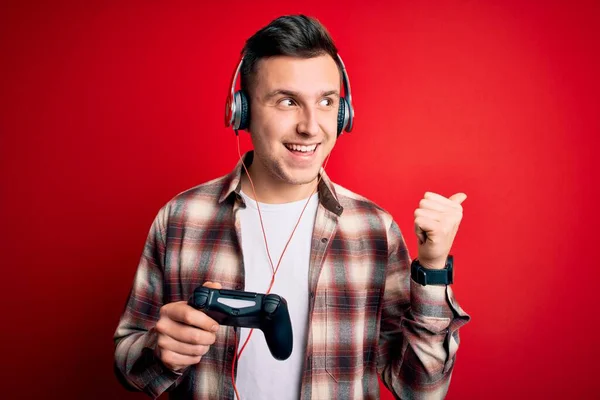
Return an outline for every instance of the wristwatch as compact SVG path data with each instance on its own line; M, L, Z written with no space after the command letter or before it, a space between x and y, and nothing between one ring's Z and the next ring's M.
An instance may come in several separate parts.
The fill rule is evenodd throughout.
M453 255L448 255L444 269L429 269L424 267L419 263L418 259L414 259L411 264L411 278L416 282L423 286L430 285L447 285L452 284L454 279L453 262Z

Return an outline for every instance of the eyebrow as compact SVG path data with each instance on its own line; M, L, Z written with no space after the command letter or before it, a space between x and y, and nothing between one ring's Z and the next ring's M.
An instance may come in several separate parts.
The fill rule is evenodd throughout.
M268 100L276 96L281 95L293 97L300 97L300 93L295 91L284 89L277 89L270 92L265 96L265 100ZM327 91L323 91L320 93L320 97L331 96L333 95L339 98L340 96L339 91L335 90L331 90Z

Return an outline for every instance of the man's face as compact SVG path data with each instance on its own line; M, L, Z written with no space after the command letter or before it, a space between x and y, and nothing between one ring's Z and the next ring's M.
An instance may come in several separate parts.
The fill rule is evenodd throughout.
M260 163L259 168L266 170L271 177L282 183L297 184L311 183L317 177L320 167L336 142L337 119L340 97L340 74L336 64L331 56L324 55L307 59L284 56L273 57L259 61L251 94L251 115L250 130L255 152L255 159Z

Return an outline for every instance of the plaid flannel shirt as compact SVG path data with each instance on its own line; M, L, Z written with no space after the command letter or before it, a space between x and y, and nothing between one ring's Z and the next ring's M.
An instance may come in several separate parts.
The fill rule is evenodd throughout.
M379 399L379 378L398 399L442 399L448 390L459 344L459 328L471 319L457 303L450 286L431 285L421 286L410 279L410 258L402 233L390 214L372 202L332 182L321 168L322 179L318 188L319 202L313 233L309 269L309 323L300 399ZM232 327L221 326L216 335L216 341L198 363L178 373L168 369L153 353L157 340L155 328L161 306L171 302L187 300L195 289L206 281L220 282L225 289L244 290L244 271L238 210L245 205L240 195L242 166L239 161L236 168L227 175L179 193L160 209L150 228L129 296L114 335L115 374L127 389L143 391L154 399L166 391L171 399L234 399L231 372L234 350L238 348ZM246 166L252 162L253 152L244 155Z

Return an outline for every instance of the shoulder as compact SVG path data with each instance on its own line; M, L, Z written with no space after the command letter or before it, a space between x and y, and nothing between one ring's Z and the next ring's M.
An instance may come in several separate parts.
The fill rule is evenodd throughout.
M368 222L370 229L377 226L388 231L395 223L392 214L377 203L363 195L357 193L337 183L333 182L332 184L339 202L343 209L341 221L345 220L350 223L354 221L361 223Z
M170 203L174 204L200 201L211 202L211 201L218 202L219 198L230 182L231 178L230 175L224 175L189 188L176 194L170 201Z
M187 223L188 222L202 223L213 218L217 214L216 209L222 206L219 202L220 197L227 189L231 181L231 175L223 175L181 191L170 198L160 209L158 213L158 218L162 220L166 225L167 221Z

